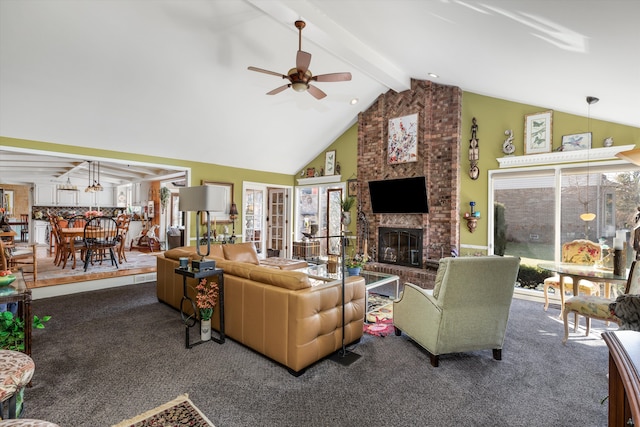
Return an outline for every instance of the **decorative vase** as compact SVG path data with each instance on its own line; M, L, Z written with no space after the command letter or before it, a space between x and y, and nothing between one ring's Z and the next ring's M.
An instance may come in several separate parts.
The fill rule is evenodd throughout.
M360 274L361 268L362 267L354 267L350 268L348 267L347 269L349 276L357 276Z
M342 223L347 226L351 223L351 214L352 213L343 211L342 214Z
M211 339L211 319L206 319L208 320L201 320L201 340L203 341L207 341Z

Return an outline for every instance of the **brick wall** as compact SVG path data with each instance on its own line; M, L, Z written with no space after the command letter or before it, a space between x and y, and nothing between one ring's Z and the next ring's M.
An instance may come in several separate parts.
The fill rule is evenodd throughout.
M400 93L390 91L382 95L365 111L359 115L358 136L358 190L360 207L368 222L368 248L377 248L378 227L423 228L423 271L404 267L396 267L386 264L372 263L366 268L399 275L402 283L409 281L425 288L433 288L434 264L425 262L429 258L439 258L442 247L445 256L449 254L452 247L459 248L459 216L460 158L462 92L460 88L436 84L430 81L412 80L411 90ZM429 207L429 214L372 214L368 186L368 181L411 177L426 176ZM417 162L391 165L387 163L388 121L391 119L418 113L418 149Z

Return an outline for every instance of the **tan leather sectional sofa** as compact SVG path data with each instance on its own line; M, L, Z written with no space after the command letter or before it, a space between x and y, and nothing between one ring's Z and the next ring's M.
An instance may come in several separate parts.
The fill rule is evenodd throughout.
M262 260L268 265L261 265L254 247L250 242L231 245L212 245L209 258L216 260L216 267L224 269L224 295L225 335L287 367L292 374L299 375L310 365L339 350L342 345L342 281L324 282L310 278L304 273L291 270L307 264L294 260ZM157 295L159 300L179 310L183 292L183 276L175 273L180 257L199 258L194 247L182 247L169 250L157 258ZM348 277L345 284L345 343L350 344L362 338L365 307L365 280L360 277ZM188 294L195 300L195 279L187 279ZM219 328L218 313L214 312L212 323L214 330Z

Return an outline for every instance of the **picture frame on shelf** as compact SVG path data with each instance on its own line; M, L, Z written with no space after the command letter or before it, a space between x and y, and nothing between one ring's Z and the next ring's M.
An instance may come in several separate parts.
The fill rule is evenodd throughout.
M202 180L200 185L212 186L216 188L217 209L210 211L210 222L231 223L232 221L230 217L230 210L233 198L233 189L234 185L233 183L217 182ZM202 224L206 224L206 215L202 215L201 222Z
M590 132L585 132L583 133L573 134L567 135L563 135L562 140L562 151L570 151L587 149L591 149L592 133Z
M350 179L348 180L347 181L347 193L348 197L357 197L358 193L357 179Z
M306 169L306 176L307 178L311 178L315 176L315 168L311 167Z
M533 154L548 153L552 151L552 110L525 115L524 122L524 155Z
M325 153L325 170L324 172L325 176L332 175L336 174L335 173L336 161L336 150L332 150Z

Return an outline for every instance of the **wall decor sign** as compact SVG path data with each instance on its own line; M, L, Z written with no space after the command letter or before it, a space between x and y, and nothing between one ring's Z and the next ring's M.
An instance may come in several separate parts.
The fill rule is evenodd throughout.
M325 170L324 174L327 175L334 175L335 173L336 161L336 152L337 151L333 150L332 151L328 151L325 156Z
M357 197L358 193L358 190L357 179L349 179L347 182L347 193L348 197Z
M388 129L388 164L398 164L418 161L417 160L418 130L418 113L414 114L392 119L389 120Z
M548 153L552 151L552 116L553 110L525 115L524 132L524 154L531 154Z
M593 133L589 132L577 134L565 135L562 138L562 151L569 151L587 149L591 149L591 142L592 134Z

